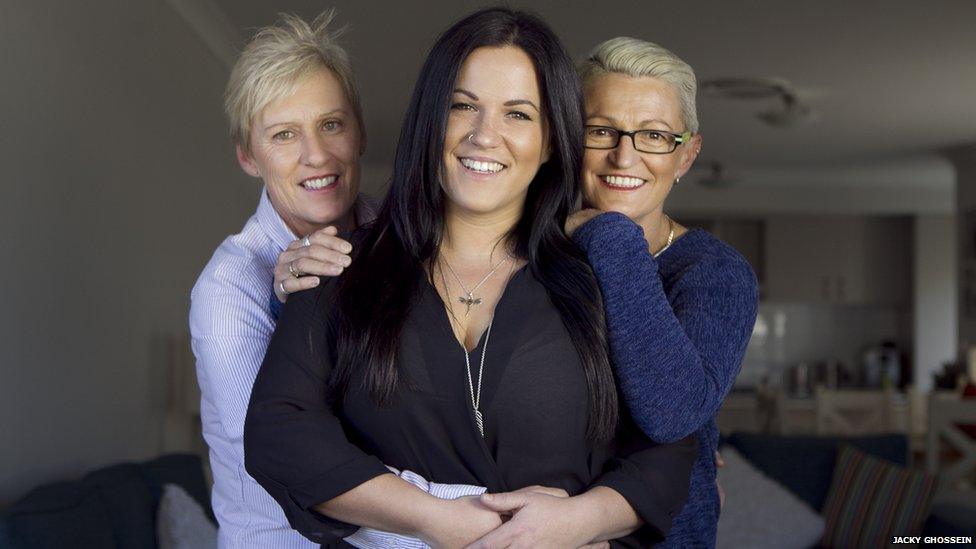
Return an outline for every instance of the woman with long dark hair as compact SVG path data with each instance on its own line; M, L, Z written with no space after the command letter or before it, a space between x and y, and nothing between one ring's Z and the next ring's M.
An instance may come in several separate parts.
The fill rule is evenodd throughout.
M330 543L362 526L413 535L435 546L464 546L481 538L484 545L577 547L618 537L624 546L643 546L662 538L687 495L688 477L698 444L692 438L659 447L640 434L625 413L618 419L618 397L607 355L606 329L597 283L582 254L561 230L580 192L583 115L582 95L573 64L553 33L538 18L503 8L477 12L447 30L434 46L420 74L401 133L390 191L374 225L354 239L355 259L343 275L289 298L252 393L245 429L247 471L275 497L296 529L315 541ZM489 500L438 500L388 472L384 464L413 471L438 483L481 485L493 493L524 490ZM502 525L499 509L518 507L513 519ZM561 489L574 497L558 498L552 489Z

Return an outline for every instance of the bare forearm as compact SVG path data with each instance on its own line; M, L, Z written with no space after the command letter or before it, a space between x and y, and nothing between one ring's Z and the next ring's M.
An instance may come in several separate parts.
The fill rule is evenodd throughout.
M585 528L591 543L619 538L628 535L644 524L634 509L622 495L615 490L607 487L597 486L580 495L571 498L576 505L580 525Z
M331 518L365 527L417 538L432 546L446 548L465 547L502 524L501 518L497 513L482 506L475 497L463 497L452 500L440 499L393 474L385 474L376 477L328 501L315 506L315 510Z
M315 506L316 511L331 518L357 525L420 538L425 537L440 509L438 507L439 500L393 474L385 474L376 477L328 501Z

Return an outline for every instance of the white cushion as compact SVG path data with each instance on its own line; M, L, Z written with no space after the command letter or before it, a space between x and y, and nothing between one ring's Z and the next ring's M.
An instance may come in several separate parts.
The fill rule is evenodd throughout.
M718 478L726 494L725 504L718 522L717 548L808 548L818 543L822 536L825 524L823 518L805 503L778 483L767 477L731 446L724 446L721 451L726 466L718 470Z
M163 487L163 493L157 513L157 541L159 549L215 549L217 545L217 528L208 518L199 503L195 500L179 485L168 484Z

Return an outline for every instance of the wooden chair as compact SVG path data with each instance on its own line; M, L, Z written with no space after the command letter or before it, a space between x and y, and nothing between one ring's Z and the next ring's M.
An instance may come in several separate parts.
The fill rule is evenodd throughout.
M926 469L931 473L939 473L944 481L948 483L971 480L976 476L976 440L959 428L959 424L976 424L976 400L964 400L957 397L953 398L929 398L929 424L926 448ZM939 462L943 448L942 441L962 456L952 463L942 467Z
M880 390L833 390L818 386L815 393L816 431L818 435L831 435L852 436L893 432L898 430L893 421L894 392L890 389Z

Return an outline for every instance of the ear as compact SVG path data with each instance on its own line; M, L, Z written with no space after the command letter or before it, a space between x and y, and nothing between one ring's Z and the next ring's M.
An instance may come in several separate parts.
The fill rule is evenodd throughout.
M699 134L695 134L687 144L687 147L683 146L682 156L678 167L675 174L677 178L683 177L690 169L700 152L702 145L702 136Z
M260 172L256 164L253 159L247 151L243 149L241 145L237 143L236 148L236 154L239 164L244 172L253 177L260 177Z

